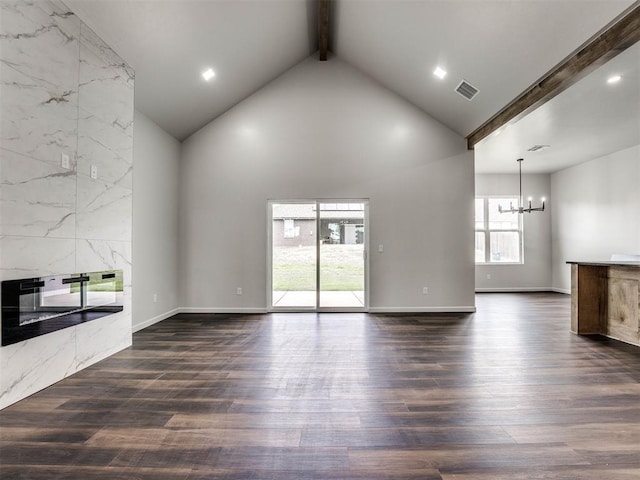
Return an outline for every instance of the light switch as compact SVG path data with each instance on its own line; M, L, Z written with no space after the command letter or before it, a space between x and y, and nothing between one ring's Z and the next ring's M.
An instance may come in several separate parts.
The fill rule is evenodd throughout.
M90 171L90 175L92 179L97 179L98 177L98 170L96 165L91 165Z
M379 244L378 247L378 252L381 253L385 250L384 249L383 244Z
M66 153L61 153L61 167L65 169L70 169L70 159L69 155L65 154Z

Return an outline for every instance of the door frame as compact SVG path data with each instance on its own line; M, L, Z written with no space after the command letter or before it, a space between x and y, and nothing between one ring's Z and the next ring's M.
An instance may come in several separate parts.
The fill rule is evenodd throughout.
M369 199L357 198L314 198L312 199L290 199L286 200L272 199L267 199L267 256L267 291L267 312L369 312L369 306L369 203ZM321 257L320 246L320 203L362 203L364 207L364 242L363 246L364 280L364 305L360 307L320 307L320 261ZM273 236L273 204L297 204L295 203L308 204L315 203L317 212L315 233L316 255L316 301L314 307L279 307L273 306L273 274L272 270Z

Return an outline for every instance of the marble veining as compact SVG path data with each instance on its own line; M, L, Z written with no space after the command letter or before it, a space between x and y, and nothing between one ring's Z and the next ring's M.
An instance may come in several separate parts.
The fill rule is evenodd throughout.
M105 182L131 189L132 185L133 157L133 143L131 127L124 129L120 127L116 120L110 123L104 121L91 113L80 111L78 123L78 151L77 158L79 174L89 175L91 165L98 166L99 178Z
M78 174L77 179L77 218L76 232L77 238L90 239L105 239L125 241L131 241L132 191L118 186L107 184Z
M61 0L3 0L1 5L3 15L0 19L3 29L13 33L25 30L22 24L47 25L49 21L54 21L75 37L80 36L80 21L73 11L66 6Z
M131 101L134 92L132 88L112 78L102 78L100 79L94 79L84 83L79 83L79 97L83 109L92 113L109 122L113 125L122 129L132 128L133 122L133 107Z
M75 239L14 236L1 236L0 241L0 251L2 251L2 267L0 271L0 280L6 280L51 275L75 271Z
M125 285L130 285L132 260L131 251L131 242L124 242L104 240L78 239L76 247L77 255L76 265L79 271L96 271L118 269L123 270Z
M2 91L0 98L0 107L2 114L0 121L0 140L2 148L54 164L59 165L61 153L68 154L74 166L77 145L77 118L78 114L77 95L74 91L62 92L54 92L40 85L30 83L29 79L14 70L2 68L0 72L0 79Z
M0 83L2 90L0 101L2 116L0 123L0 139L3 148L46 161L58 161L61 152L75 156L78 88L78 69L80 22L78 18L59 2L32 2L21 1L4 1L0 3L1 30L0 35Z
M34 393L76 372L76 327L74 327L4 347L0 351L0 370L2 374L0 378L0 409L18 400Z
M18 71L35 83L58 92L74 91L77 87L77 67L80 31L80 20L61 3L18 1L5 1L0 3L1 24L2 30L0 34L0 54L3 64Z
M0 348L0 409L131 344L131 233L132 203L134 71L60 0L0 0L0 280L6 280L87 271L121 268L124 274L124 311L87 328L91 322ZM62 168L62 154L69 155L70 169ZM98 167L98 179L89 178L92 164Z
M133 87L135 78L135 71L119 56L91 29L82 23L80 37L82 46L91 54L98 59L101 65L107 66L117 72L121 80L125 81L129 86ZM88 63L92 62L90 55L83 57L81 53L81 63L83 60Z
M125 304L125 311L83 324L76 327L77 341L77 351L75 361L75 365L78 370L84 368L125 348L132 343L131 319L130 312ZM102 340L99 342L95 342L96 337Z
M84 36L80 48L79 83L79 93L81 105L83 109L123 129L131 128L133 120L133 80L128 67L124 67L121 59L119 65L113 60L115 53L105 59L105 55L97 56L88 44L84 44Z
M0 211L2 220L0 230L3 235L74 238L75 231L76 176L74 171L65 169L4 150L0 150Z

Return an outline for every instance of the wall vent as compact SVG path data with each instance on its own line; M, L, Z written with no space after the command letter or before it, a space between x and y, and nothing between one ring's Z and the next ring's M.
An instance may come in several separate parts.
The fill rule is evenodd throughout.
M456 92L464 97L468 100L472 100L477 94L480 91L465 80L462 80L455 90Z

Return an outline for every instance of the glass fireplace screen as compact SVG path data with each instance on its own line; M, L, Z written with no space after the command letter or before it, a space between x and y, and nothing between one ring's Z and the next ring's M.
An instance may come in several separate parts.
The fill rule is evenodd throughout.
M123 278L122 269L96 272L50 276L6 281L2 281L2 346L7 345L106 316L123 310Z

